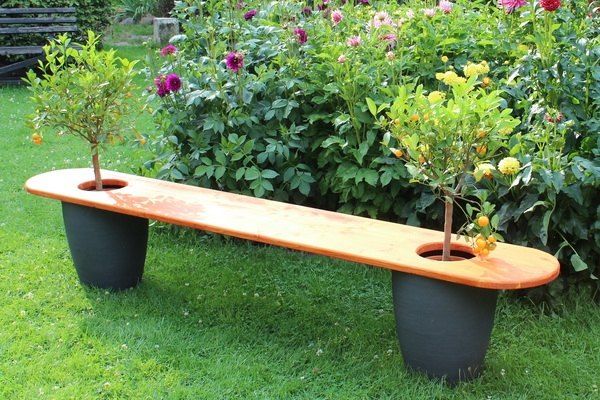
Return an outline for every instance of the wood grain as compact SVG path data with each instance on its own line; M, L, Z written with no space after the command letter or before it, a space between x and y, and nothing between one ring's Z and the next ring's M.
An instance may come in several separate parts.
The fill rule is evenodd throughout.
M556 278L559 272L559 264L556 258L540 250L500 243L490 257L483 260L475 258L467 260L444 262L422 258L416 253L419 248L430 248L444 239L442 232L256 198L108 171L102 171L104 178L126 182L127 186L120 189L100 192L78 189L79 185L93 180L93 171L89 169L69 169L49 172L30 178L26 184L26 190L32 194L78 204L194 228L303 251L476 287L495 289L517 289L542 285Z

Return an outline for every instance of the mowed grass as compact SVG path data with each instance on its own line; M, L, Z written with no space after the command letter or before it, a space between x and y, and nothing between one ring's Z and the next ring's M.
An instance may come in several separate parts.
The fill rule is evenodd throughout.
M599 399L600 372L600 311L584 294L570 294L554 313L543 313L531 304L501 296L485 373L480 379L451 388L405 371L395 336L389 272L311 255L159 225L152 226L144 282L133 290L114 293L82 287L76 277L63 230L59 202L26 194L22 186L28 177L51 169L90 166L87 148L73 137L45 134L43 146L33 146L24 116L32 110L26 88L0 88L0 399ZM110 148L102 157L104 168L128 172L137 170L150 153L129 143ZM152 135L150 117L138 116L138 130ZM143 56L143 50L128 47L127 56Z

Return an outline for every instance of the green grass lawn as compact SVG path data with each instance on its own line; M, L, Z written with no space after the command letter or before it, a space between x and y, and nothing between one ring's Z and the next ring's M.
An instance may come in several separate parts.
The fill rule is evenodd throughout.
M600 311L584 294L570 294L555 313L543 313L531 304L501 296L485 373L480 379L451 388L406 372L397 346L391 300L390 275L388 271L270 247L156 225L151 228L145 278L140 287L117 294L80 286L69 255L58 202L26 194L22 186L28 177L51 169L90 166L87 148L73 137L45 134L43 146L32 145L24 117L31 109L26 88L0 88L0 399L496 399L600 399ZM104 168L128 172L137 170L149 152L126 143L109 149L102 157ZM140 116L138 129L151 134L152 125L148 116ZM127 56L142 56L141 49L127 48Z

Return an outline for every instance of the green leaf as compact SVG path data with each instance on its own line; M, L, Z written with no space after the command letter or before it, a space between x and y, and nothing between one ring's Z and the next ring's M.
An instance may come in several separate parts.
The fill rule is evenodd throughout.
M280 174L275 171L270 169L264 169L261 174L263 178L270 179L277 177Z
M583 261L577 253L574 253L570 258L570 260L574 270L577 272L580 272L585 270L588 269L588 265Z
M258 169L256 167L252 167L245 170L245 180L250 181L255 180L260 177L260 173Z
M240 167L236 172L235 177L236 181L238 181L244 176L246 169L245 167Z
M377 107L373 99L367 97L366 100L367 105L369 110L374 117L378 116L377 115Z

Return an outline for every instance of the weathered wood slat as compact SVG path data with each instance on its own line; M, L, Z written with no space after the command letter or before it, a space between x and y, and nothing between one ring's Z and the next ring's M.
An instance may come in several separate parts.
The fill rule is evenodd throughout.
M71 23L77 23L77 17L19 17L9 18L11 17L4 18L0 17L0 24L48 24Z
M22 61L14 63L1 67L0 68L0 76L8 73L11 72L30 67L30 66L35 65L40 58L42 56L35 56L35 57Z
M4 35L11 34L41 33L53 33L70 32L74 32L78 31L77 26L47 26L25 27L0 28L0 34Z
M76 8L72 7L62 7L60 8L0 8L0 14L10 15L29 14L71 14L76 12Z
M69 169L49 172L30 178L26 184L26 190L34 194L63 201L209 231L294 249L328 256L476 287L495 289L515 289L537 286L553 280L559 274L559 263L553 256L535 249L500 243L490 257L482 260L478 258L449 262L436 261L421 257L417 253L443 241L442 232L256 198L109 171L101 172L105 179L123 182L126 186L118 190L100 191L89 191L78 188L93 181L93 171L89 169Z
M43 46L13 46L11 47L5 46L0 47L0 55L14 55L37 54L43 54Z

